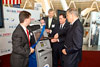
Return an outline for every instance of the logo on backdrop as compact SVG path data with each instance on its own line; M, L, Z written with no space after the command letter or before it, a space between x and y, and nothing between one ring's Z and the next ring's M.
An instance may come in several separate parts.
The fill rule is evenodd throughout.
M8 21L9 19L10 18L5 18L3 19Z
M11 49L2 49L1 48L0 53L4 53L11 52Z
M12 26L14 25L8 27L11 29L12 28L16 28L17 26L18 25Z
M5 18L3 19L10 22L14 22L16 20L13 18Z
M0 37L4 37L11 36L11 33L0 33Z
M15 10L7 9L7 12L18 13L22 12L19 10Z
M12 43L12 41L8 41L8 43Z
M31 17L31 21L34 21L36 19L32 18Z

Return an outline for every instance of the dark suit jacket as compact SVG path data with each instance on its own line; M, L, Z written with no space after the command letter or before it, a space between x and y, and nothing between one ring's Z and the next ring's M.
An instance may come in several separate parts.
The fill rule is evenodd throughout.
M58 34L59 36L59 42L63 42L64 43L65 42L65 38L69 29L69 24L70 23L66 22L63 27L63 29L60 29L60 25L59 28Z
M53 47L55 48L53 49L56 49L61 48L61 50L63 46L65 41L65 37L67 32L69 28L69 24L70 23L66 22L61 30L60 25L61 24L56 24L54 31L54 34L58 33L59 37L58 40L59 38L59 42L54 43ZM59 48L57 48L57 47L58 47Z
M42 20L43 18L46 24L46 27L44 28L52 30L52 33L48 35L50 36L48 37L53 37L54 35L54 31L53 31L56 25L57 24L58 24L56 19L54 18L53 17L52 22L50 28L48 26L48 17L43 17Z
M23 29L20 24L19 24L14 31L12 35L12 47L13 51L12 49L11 60L11 67L28 67L28 60L30 51L28 37L27 39L27 35Z
M83 37L83 27L79 19L77 19L72 26L68 31L67 35L66 36L64 47L66 49L67 55L64 55L63 58L65 62L64 63L66 67L67 67L68 64L74 64L78 63L81 59L82 51Z

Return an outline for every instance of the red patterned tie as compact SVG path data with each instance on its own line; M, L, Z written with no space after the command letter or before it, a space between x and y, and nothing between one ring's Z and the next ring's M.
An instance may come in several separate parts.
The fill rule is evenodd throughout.
M31 45L29 36L29 32L28 29L26 29L28 38L29 44L29 48Z

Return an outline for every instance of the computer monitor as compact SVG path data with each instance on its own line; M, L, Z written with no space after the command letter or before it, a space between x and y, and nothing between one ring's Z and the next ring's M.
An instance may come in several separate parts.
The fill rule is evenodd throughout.
M39 38L41 33L41 29L38 30L34 32L32 33L34 33L35 41L36 41L36 43ZM43 40L49 40L53 38L54 37L49 37L47 36L45 31L44 30L45 35L44 33L40 39L40 41Z
M37 42L38 38L39 39L41 32L41 30L37 30L39 31L34 32L35 41ZM44 36L43 34L40 40L43 40Z

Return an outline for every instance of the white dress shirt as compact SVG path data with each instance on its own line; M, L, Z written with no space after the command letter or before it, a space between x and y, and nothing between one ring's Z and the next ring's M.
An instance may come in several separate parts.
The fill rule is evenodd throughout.
M62 25L62 29L63 28L66 22L62 24L60 24L60 29Z
M50 28L52 21L53 18L48 18L48 27Z
M27 28L21 24L20 24L24 30L28 38L27 32L27 30L26 32ZM29 37L30 39L30 34ZM28 29L28 31L29 31L29 30Z

